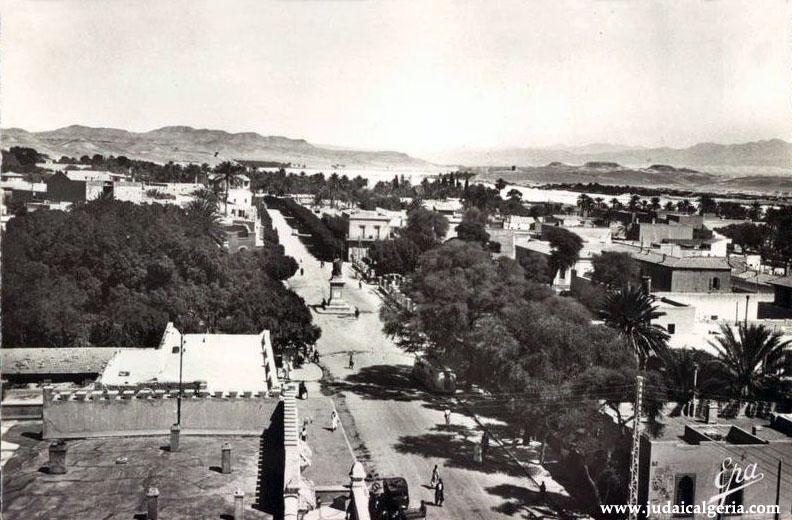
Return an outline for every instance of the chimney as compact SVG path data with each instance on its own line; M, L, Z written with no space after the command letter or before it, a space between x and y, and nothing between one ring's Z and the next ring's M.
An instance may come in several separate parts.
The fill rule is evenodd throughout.
M645 294L651 294L652 287L651 282L651 277L649 276L642 276L641 279L641 285L642 289Z
M713 424L717 422L718 416L718 405L714 402L710 402L707 406L705 413L705 422L708 424Z
M757 425L753 425L751 431L752 435L756 436L758 433L762 431L762 427Z

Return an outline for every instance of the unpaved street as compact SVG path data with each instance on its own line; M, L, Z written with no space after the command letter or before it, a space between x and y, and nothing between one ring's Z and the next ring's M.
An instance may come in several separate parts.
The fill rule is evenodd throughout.
M344 428L358 434L367 451L357 454L371 472L376 472L381 476L404 476L409 483L411 506L416 508L422 499L432 503L433 493L427 486L433 466L438 463L446 488L446 501L443 508L429 506L429 518L461 520L470 519L532 518L524 505L537 501L538 492L535 485L520 468L501 455L483 466L472 461L473 444L480 440L481 434L472 418L465 416L453 401L427 393L410 378L412 356L402 353L383 333L378 314L380 300L371 287L363 285L362 290L350 270L345 270L347 281L345 299L361 310L358 320L314 313L314 318L323 331L318 348L331 380L322 382L323 390L343 399L350 413ZM271 217L287 253L300 261L305 274L297 273L288 284L311 305L319 304L328 294L331 267L328 263L321 270L319 262L310 255L301 241L295 236L280 212L269 210ZM443 411L448 405L453 411L451 428L445 426ZM347 369L350 351L355 353L355 369Z

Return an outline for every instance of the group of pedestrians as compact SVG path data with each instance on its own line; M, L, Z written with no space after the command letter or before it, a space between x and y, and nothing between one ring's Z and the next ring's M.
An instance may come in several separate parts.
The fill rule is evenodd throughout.
M337 413L335 409L332 409L330 417L330 422L329 427L330 431L335 432L339 425L340 421ZM303 423L302 429L300 433L300 440L306 443L307 439L309 420L306 418Z

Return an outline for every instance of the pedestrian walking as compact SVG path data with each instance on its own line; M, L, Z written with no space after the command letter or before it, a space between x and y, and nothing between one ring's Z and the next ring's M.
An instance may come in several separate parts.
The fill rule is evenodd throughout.
M331 414L331 416L330 427L333 432L337 430L339 419L338 421L338 416L335 410L333 410Z
M323 269L324 269L325 265L325 263L326 262L322 261L320 263L320 268Z
M434 489L440 477L439 474L438 467L439 466L435 465L432 472L431 476L430 485Z
M359 280L359 289L362 289L362 280L363 279Z
M307 438L307 426L305 423L301 431L300 438L301 441L306 442Z
M444 485L442 479L440 478L435 486L435 505L442 507L444 500Z
M307 387L304 381L299 382L299 395L301 400L303 400L307 399L308 391L307 392Z
M354 313L355 319L358 319L360 314L360 312L358 307L355 307L355 311Z
M546 486L544 481L542 481L539 486L540 498L543 502L546 501Z
M474 462L478 463L482 463L483 462L482 453L482 449L480 444L475 444L474 447L474 451L473 455L474 459Z
M451 421L451 413L450 409L446 408L444 412L445 423L447 427L450 427Z
M300 275L303 276L304 274L304 270L301 266L300 271Z
M349 360L348 367L350 370L354 369L354 353L351 352L349 356Z
M481 442L482 456L482 460L486 459L489 447L489 434L486 430L482 436Z

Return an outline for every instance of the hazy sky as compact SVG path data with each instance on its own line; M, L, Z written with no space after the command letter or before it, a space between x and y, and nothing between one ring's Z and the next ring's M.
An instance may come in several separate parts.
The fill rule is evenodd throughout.
M792 7L784 1L613 1L545 2L488 0L432 1L201 1L1 0L0 5L0 81L3 126L40 130L75 124L118 127L139 131L177 124L305 138L310 142L421 153L460 147L527 146L605 142L629 144L684 146L702 141L736 142L777 137L792 139Z

